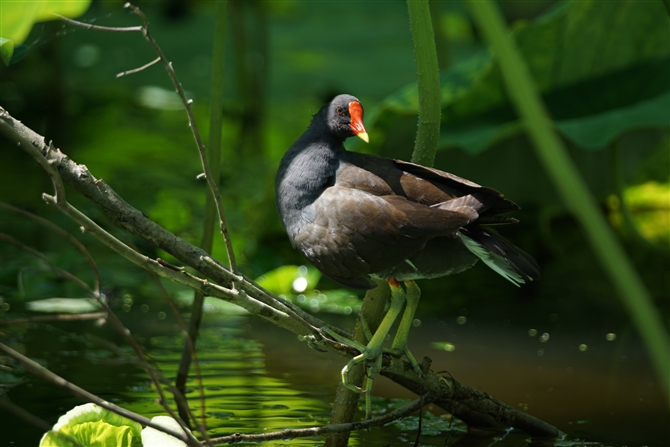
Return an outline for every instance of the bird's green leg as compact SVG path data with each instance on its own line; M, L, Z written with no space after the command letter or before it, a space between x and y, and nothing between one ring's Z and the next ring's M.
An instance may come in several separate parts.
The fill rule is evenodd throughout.
M341 343L362 352L365 349L366 345L349 338L341 335L335 332L328 327L325 326L321 328L321 331L326 333L332 338L340 343ZM369 327L367 330L367 322L364 329L365 331L366 337L369 341L372 335L368 336L369 332L370 334Z
M349 383L348 376L349 370L355 365L368 360L374 360L381 361L381 355L383 351L383 342L390 331L395 321L402 310L405 303L405 293L402 287L395 279L388 281L391 289L391 300L389 309L384 317L382 321L365 348L362 349L360 354L352 358L342 370L342 379L343 385L355 392L362 392L365 391ZM381 368L381 365L371 368L372 375L368 372L368 381L372 381ZM372 387L371 382L366 386L366 390Z
M372 389L374 380L381 370L382 368L382 364L383 356L379 355L372 366L368 367L366 373L366 379L364 392L365 396L365 419L369 421L371 414L371 407Z
M409 332L412 326L415 314L420 298L421 291L414 281L404 281L406 292L406 298L407 304L391 347L391 351L394 355L401 356L403 352L417 374L421 374L421 370L418 363L407 347Z

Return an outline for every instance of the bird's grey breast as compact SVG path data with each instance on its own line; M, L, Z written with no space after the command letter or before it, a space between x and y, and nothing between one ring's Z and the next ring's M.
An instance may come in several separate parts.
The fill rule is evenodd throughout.
M319 145L313 145L307 149L297 150L289 150L280 163L276 183L278 211L283 224L293 243L296 234L306 225L314 221L315 217L314 203L328 187L332 185L340 161L328 151L324 151Z

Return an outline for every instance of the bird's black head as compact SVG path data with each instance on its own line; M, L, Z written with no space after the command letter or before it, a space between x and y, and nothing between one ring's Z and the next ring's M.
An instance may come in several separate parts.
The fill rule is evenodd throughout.
M363 124L363 109L359 100L351 95L343 94L337 96L327 105L320 111L325 114L326 124L329 130L334 134L343 139L356 135L367 143L369 141L367 132Z

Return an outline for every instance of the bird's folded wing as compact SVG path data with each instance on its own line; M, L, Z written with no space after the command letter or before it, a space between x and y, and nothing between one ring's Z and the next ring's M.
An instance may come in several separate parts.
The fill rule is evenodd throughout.
M326 274L337 281L349 285L346 280L354 280L366 274L389 269L423 248L430 238L450 234L470 222L473 216L463 212L426 206L396 195L376 196L360 190L339 186L329 188L314 202L313 221L308 223L295 238L296 244L310 261Z

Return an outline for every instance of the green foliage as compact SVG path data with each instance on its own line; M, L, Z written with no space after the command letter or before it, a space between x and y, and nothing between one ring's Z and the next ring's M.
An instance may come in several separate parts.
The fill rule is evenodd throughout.
M666 245L670 243L670 210L668 206L670 202L670 183L663 184L653 181L626 188L624 195L625 204L632 212L637 229L645 239ZM608 198L608 204L611 210L609 217L611 225L619 229L625 234L626 230L623 221L622 205L617 196L613 195Z
M360 308L360 300L355 294L346 289L337 289L322 291L316 289L322 274L312 266L305 266L285 265L264 274L255 280L260 286L276 294L282 295L301 307L314 312L323 311L332 313L349 314Z
M14 42L11 40L0 36L0 57L6 65L9 65L14 51Z
M302 292L308 289L313 289L317 284L322 274L313 267L298 266L292 265L285 265L264 274L256 280L260 286L276 294L285 294L290 293L294 290Z
M648 291L624 250L600 212L592 195L568 154L565 146L554 131L551 118L539 94L539 89L533 79L527 64L513 39L508 36L504 20L498 9L489 1L479 3L471 1L469 5L479 28L496 53L506 89L524 123L524 128L534 145L535 151L543 163L544 170L552 180L563 201L586 232L590 244L602 267L616 286L618 294L645 342L648 351L665 392L666 398L670 399L670 390L665 380L670 372L670 365L667 354L670 344L667 332L658 314Z
M245 135L239 80L248 75L231 35L227 38L222 137L223 156L221 188L241 272L259 279L266 287L311 311L354 312L360 307L360 299L350 291L333 287L311 267L306 268L307 287L301 294L292 288L305 261L291 248L275 213L273 183L278 161L330 93L350 92L360 97L366 107L366 123L373 145L395 132L386 145L408 159L415 130L418 101L415 84L397 90L414 79L415 72L405 2L292 2L267 3L264 29L270 41L261 124L252 131L262 135L265 147L239 144ZM488 321L477 320L478 328L507 319L519 327L559 313L562 320L552 330L572 336L576 331L629 330L630 316L612 299L617 288L604 276L581 230L555 200L543 170L521 138L521 126L502 87L500 74L491 54L481 49L469 20L456 1L439 3L452 66L442 73L442 148L462 147L468 150L437 153L442 168L499 189L525 208L516 215L523 223L505 228L505 235L536 257L542 266L542 280L517 291L481 265L457 276L422 282L423 299L417 317L451 320L461 308L476 312L499 309ZM139 35L100 33L67 26L52 36L50 26L36 26L34 44L24 63L2 68L1 105L112 186L123 198L180 237L196 244L200 239L206 190L191 135L161 66L115 80L117 72L143 65L154 57ZM637 129L668 128L668 86L667 14L653 2L546 2L559 7L537 19L516 22L514 32L560 132L581 150L571 151L589 182L597 178L600 199L612 194L612 174L604 147L617 138L629 142L623 163L627 180L640 186L624 189L625 200L641 233L652 240L667 240L668 139L661 131L653 139ZM247 320L234 312L235 306L208 298L205 320L214 325L235 320L241 327L236 334L200 334L201 360L209 363L216 353L225 353L225 368L205 376L209 427L219 432L256 431L259 421L272 428L286 428L286 415L273 409L281 405L308 410L295 416L304 427L314 423L304 414L326 412L327 401L306 400L301 380L262 380L256 369L231 370L243 362L259 365L263 348L235 349L239 344L253 344L242 335ZM6 150L0 164L1 198L61 224L84 242L99 265L106 294L124 321L138 320L131 329L154 353L165 350L155 334L176 331L163 293L145 272L128 264L40 201L40 193L51 189L48 176L21 152ZM212 2L183 2L189 13L177 18L165 13L165 2L142 3L156 36L194 102L196 118L203 136L208 136L209 85L213 14ZM13 247L4 246L0 269L1 317L24 317L26 299L82 295L80 289L51 275L39 262ZM82 257L42 228L3 211L0 227L48 256L53 263L91 283L92 277ZM612 198L602 204L658 304L668 302L667 250L647 251L645 246L625 238L620 205ZM98 380L90 390L126 390L125 402L135 401L141 414L162 413L148 380L139 391L128 378L102 382L100 371L112 368L86 365L69 357L68 379ZM60 364L63 334L39 324L4 331L25 342L31 356L47 352L57 369ZM100 212L69 189L67 198L119 237L149 256L175 260L113 226ZM137 26L137 18L121 12L119 3L96 2L85 19L109 26ZM283 357L295 351L295 364L305 365L304 352L274 335L266 343L265 352ZM162 282L182 312L193 291ZM177 337L170 358L158 358L173 377L184 339ZM319 384L339 381L330 366L331 379L310 367L309 375ZM214 256L226 259L219 233L214 237ZM36 398L39 402L47 391L35 381ZM78 349L89 358L104 358L89 349ZM3 383L27 380L2 374ZM450 341L435 346L436 350L454 349ZM34 429L16 428L27 440ZM73 331L94 330L78 322ZM35 407L30 398L22 400L28 410ZM198 392L188 396L196 407Z
M0 14L0 28L2 32L0 39L0 56L5 64L9 65L12 60L15 45L21 44L27 37L35 22L57 19L56 14L70 18L78 17L86 11L90 4L90 0L44 0L40 1L2 1L2 14Z
M667 128L670 118L670 95L667 80L670 75L670 43L667 38L670 31L670 25L660 2L638 2L633 0L617 2L588 1L560 2L556 8L530 22L516 23L513 35L537 85L560 131L577 146L587 149L601 149L626 132L645 127ZM460 146L472 153L477 153L510 136L520 133L522 129L503 86L500 69L489 51L484 51L455 65L443 73L441 80L442 120L441 148ZM417 84L411 84L385 99L370 116L392 126L393 117L416 114L418 110Z
M87 447L137 447L142 445L140 438L141 425L135 422L111 412L95 404L89 403L74 408L59 418L53 429L45 434L40 443L39 447L73 447L77 445L69 441L68 437Z

